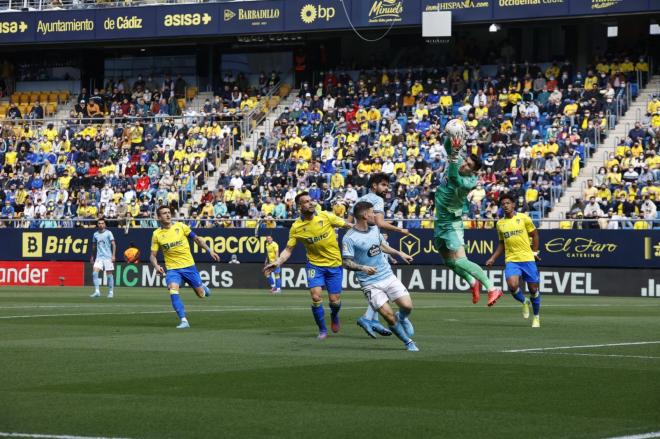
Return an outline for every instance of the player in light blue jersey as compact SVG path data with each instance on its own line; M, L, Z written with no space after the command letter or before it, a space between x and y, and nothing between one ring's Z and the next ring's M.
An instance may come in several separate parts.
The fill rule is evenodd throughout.
M355 226L343 237L342 250L343 267L356 272L356 276L371 307L376 310L388 322L390 331L403 341L407 350L412 352L419 351L415 343L411 338L414 334L414 328L408 317L412 310L413 305L408 291L398 278L394 274L389 264L383 257L383 252L398 256L407 263L412 262L412 257L402 252L394 250L386 244L377 226L370 225L374 220L373 204L366 202L357 202L354 207L354 214ZM399 311L395 314L389 304L390 300L398 305Z
M385 221L385 210L384 199L390 189L390 182L387 174L381 173L375 173L370 178L368 184L369 192L358 199L356 203L363 202L367 202L373 205L373 225L376 225L380 230L389 231L395 231L405 235L409 234L408 230L397 227L389 222ZM388 336L392 334L378 321L378 312L368 305L367 311L356 322L370 337L375 338L377 333L384 336ZM350 215L348 221L352 221Z
M99 271L104 271L107 280L107 284L109 289L107 297L113 299L114 277L114 266L116 251L116 245L114 237L111 231L107 230L106 226L106 222L104 218L97 219L97 231L94 233L92 243L92 253L90 261L93 266L93 281L95 289L94 293L90 297L100 297L100 288L101 280L99 276Z

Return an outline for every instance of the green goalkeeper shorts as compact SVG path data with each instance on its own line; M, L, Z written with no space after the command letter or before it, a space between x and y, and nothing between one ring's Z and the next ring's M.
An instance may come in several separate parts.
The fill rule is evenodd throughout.
M436 225L434 235L436 249L441 252L446 251L455 252L464 246L464 233L463 220L458 221L438 222Z

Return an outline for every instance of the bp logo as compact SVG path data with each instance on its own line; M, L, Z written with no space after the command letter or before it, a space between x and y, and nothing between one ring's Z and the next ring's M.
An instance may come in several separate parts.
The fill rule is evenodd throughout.
M421 252L421 246L420 239L414 235L410 234L410 235L403 236L400 240L399 245L399 250L411 256L415 256Z
M330 21L335 17L336 13L336 9L333 7L325 7L321 5L306 4L301 8L300 15L301 21L306 24L312 24L317 20L321 20Z
M307 4L302 7L300 14L301 19L304 23L309 24L313 23L316 20L317 16L317 12L315 6L310 4Z

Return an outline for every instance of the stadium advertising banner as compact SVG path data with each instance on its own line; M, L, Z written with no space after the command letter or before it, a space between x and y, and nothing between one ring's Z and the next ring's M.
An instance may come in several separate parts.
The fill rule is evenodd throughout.
M179 6L167 6L157 8L156 24L157 28L156 31L159 36L169 36L176 37L182 34L191 35L195 35L214 34L218 32L221 20L220 10L217 4L203 4L201 5L194 5L194 8L183 8Z
M284 21L285 23L284 1L257 1L241 2L221 3L223 21L220 27L220 33L225 34L233 34L271 32L281 32L285 30Z
M352 21L356 27L383 26L389 26L394 25L403 26L420 25L421 21L421 13L419 0L415 1L405 0L354 0L352 8Z
M56 262L22 261L0 261L0 286L84 286L84 264L81 262Z
M422 11L451 11L455 22L487 22L493 20L539 19L549 17L660 11L660 1L655 0L400 0L259 0L238 2L186 4L80 10L62 10L0 13L0 44L64 42L194 36L201 35L237 35L270 32L290 32L310 30L351 29L351 23L357 28L400 26L421 26Z
M571 0L569 4L571 14L587 15L597 13L610 14L627 13L643 10L647 7L646 0ZM651 4L647 6L653 7L654 2L651 0Z
M493 19L502 20L509 20L526 19L535 15L542 17L564 16L569 15L569 0L494 0Z
M554 268L543 268L540 273L540 290L545 294L592 296L660 297L660 279L656 270L650 270L583 268ZM469 285L462 279L446 268L426 266L393 266L396 275L411 292L466 293L470 291ZM198 265L201 278L210 288L269 289L266 277L256 274L262 265L248 264L217 264L203 263ZM159 275L149 264L116 264L115 285L127 287L158 287L165 288L165 277ZM282 289L288 289L307 290L307 274L304 265L286 265L281 269ZM503 269L499 267L485 270L494 285L506 290ZM343 288L347 290L360 290L355 273L344 270L343 281ZM85 272L86 285L92 285L92 266L87 262Z
M492 19L492 15L493 3L498 0L446 0L440 1L424 0L422 6L422 11L428 12L443 11L450 11L452 14L452 22L463 22L487 20Z
M625 230L616 231L586 230L540 230L541 250L541 266L562 267L603 267L660 268L660 231L647 231ZM25 230L0 229L0 239L4 244L0 252L0 259L20 261L85 261L90 257L93 229L59 229ZM253 229L196 229L196 233L202 237L226 263L235 254L241 263L264 263L266 236L270 233L283 251L288 237L288 229L262 229L256 237ZM390 233L388 239L390 245L413 256L417 265L437 265L442 262L434 247L433 230L421 229L408 236ZM469 259L483 265L499 244L495 230L466 230L465 235L465 245ZM118 229L112 229L117 243L118 256L133 242L140 250L144 261L150 251L151 229L133 229L126 233ZM191 242L191 249L196 260L200 262L211 262L210 256L195 244ZM303 246L298 244L290 259L291 263L304 263L306 259Z
M345 2L343 7L340 0L320 0L311 2L308 0L288 0L285 10L286 14L285 21L286 30L299 31L313 31L331 29L346 29L351 27L346 13L351 14L351 2ZM344 5L347 9L344 13Z

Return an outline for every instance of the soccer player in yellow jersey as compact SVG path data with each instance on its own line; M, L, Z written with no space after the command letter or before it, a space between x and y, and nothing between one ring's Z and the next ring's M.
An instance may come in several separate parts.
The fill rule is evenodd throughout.
M541 298L539 290L539 275L536 261L540 260L539 255L539 235L530 217L525 214L515 212L515 202L510 195L506 194L500 197L500 201L505 217L497 222L497 228L499 240L499 245L493 254L486 262L486 266L492 266L497 258L505 253L505 276L509 290L515 299L523 304L523 315L525 319L529 318L529 305L532 305L534 317L532 327L536 328L540 327L540 312ZM531 300L525 297L520 288L521 280L526 282Z
M299 241L304 245L307 255L307 280L312 300L312 312L316 323L319 329L318 338L322 340L328 336L325 321L325 317L321 294L323 287L327 289L331 314L331 328L334 333L339 332L340 324L338 315L341 307L340 297L343 277L342 258L335 229L337 227L352 228L351 224L329 212L323 211L317 212L315 204L308 192L301 192L294 198L301 216L293 224L290 230L287 246L276 260L266 265L263 272L268 276L288 260Z
M194 290L198 297L202 298L210 295L209 289L203 283L191 253L188 237L192 238L198 245L206 250L215 261L219 261L219 256L209 248L207 244L184 223L172 222L171 211L168 206L160 206L156 211L160 227L154 231L152 237L150 261L153 267L162 275L166 275L166 282L173 308L181 321L177 328L181 329L190 328L186 315L184 306L179 296L179 289L185 280ZM166 270L158 263L157 254L160 249L163 253Z
M267 236L266 251L266 265L275 261L279 256L279 247L278 243L273 240L272 236ZM281 293L281 279L280 274L281 270L279 266L270 273L267 278L269 283L271 287L271 293L276 294Z

